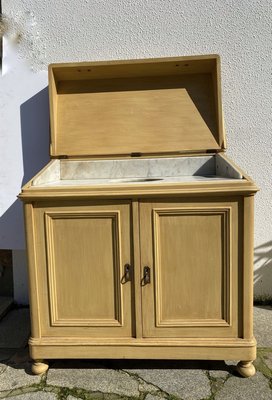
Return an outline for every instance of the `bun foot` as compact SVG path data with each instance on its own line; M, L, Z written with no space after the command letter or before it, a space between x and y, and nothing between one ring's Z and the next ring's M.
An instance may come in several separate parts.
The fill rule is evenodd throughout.
M44 373L48 370L49 366L44 360L34 360L32 366L32 373L36 375L39 375Z
M246 378L250 377L254 375L256 371L252 361L240 361L237 366L237 370L241 376Z

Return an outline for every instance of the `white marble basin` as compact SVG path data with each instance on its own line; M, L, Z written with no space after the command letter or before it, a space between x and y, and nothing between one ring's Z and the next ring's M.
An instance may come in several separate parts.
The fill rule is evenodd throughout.
M212 155L210 156L203 156L155 158L149 158L101 160L55 160L39 175L32 180L32 185L41 187L50 186L106 185L157 184L165 183L180 182L243 179L241 173L237 170L220 155Z

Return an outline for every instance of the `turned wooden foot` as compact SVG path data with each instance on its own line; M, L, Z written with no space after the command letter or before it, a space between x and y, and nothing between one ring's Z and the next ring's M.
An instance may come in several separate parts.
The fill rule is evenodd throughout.
M39 375L45 373L48 369L49 368L48 363L43 360L33 360L32 369L32 373L36 375Z
M237 370L241 376L246 377L250 377L254 375L256 371L252 361L240 361L237 366Z

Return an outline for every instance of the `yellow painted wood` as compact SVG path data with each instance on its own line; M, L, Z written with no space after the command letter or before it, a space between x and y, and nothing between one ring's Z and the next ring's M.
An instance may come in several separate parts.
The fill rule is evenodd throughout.
M141 259L140 255L141 251L140 246L140 237L139 214L139 203L136 199L132 203L132 208L133 228L131 233L133 237L133 249L134 261L133 265L134 283L134 297L133 301L132 308L135 314L135 336L137 339L142 338L142 309L141 288L140 284L141 280Z
M37 360L35 359L32 365L32 370L31 368L32 373L36 375L40 375L44 373L48 370L49 366L48 363L44 362L44 360Z
M50 120L50 133L51 137L50 146L50 152L51 156L54 153L55 149L55 145L57 138L57 128L58 114L57 116L58 106L57 85L55 79L54 80L53 70L49 68L48 73L49 87L48 85L49 91L49 98Z
M252 256L252 196L216 195L215 189L212 195L172 197L166 192L164 197L141 197L135 200L105 199L101 197L97 200L61 199L60 192L54 201L42 201L26 205L26 224L28 235L29 254L36 260L29 263L29 274L36 279L32 295L32 314L38 317L33 323L30 351L34 360L53 358L101 357L116 358L189 358L251 360L255 359L256 345L252 335L252 266L247 265ZM131 263L134 269L133 280L117 286L113 276L121 278L124 263ZM141 287L144 265L151 266L151 283ZM88 281L90 269L95 273L95 285ZM243 234L245 228L248 233Z
M151 270L151 282L142 286L143 310L143 337L237 337L238 327L237 305L238 267L237 263L238 229L238 206L236 200L224 198L218 201L208 199L204 202L172 201L151 202L147 201L140 202L141 258L142 269L146 264Z
M76 325L119 326L123 325L122 304L122 293L120 284L122 271L122 256L120 252L120 212L116 210L112 211L82 211L76 212L67 210L63 211L59 210L58 212L45 212L46 226L46 236L48 261L52 325L57 326ZM100 291L102 286L106 292Z
M31 203L25 203L24 206L25 232L26 231L27 258L28 266L28 279L29 297L30 309L31 333L33 337L37 338L41 338L41 318L40 301L42 301L40 294L41 292L41 287L39 286L38 275L36 237L36 232L33 213L33 207Z
M254 198L251 194L251 196L245 196L244 199L243 227L243 241L244 239L243 248L243 315L243 337L247 339L252 338L253 334L253 278L254 270L253 272L254 262Z
M166 59L144 60L127 62L120 61L113 63L91 63L80 65L54 64L49 69L49 76L52 144L51 155L85 156L110 155L139 153L161 153L193 151L218 150L224 148L224 137L222 125L222 116L220 91L219 56L167 58Z
M122 358L147 359L202 359L211 360L226 359L239 360L243 359L254 360L256 357L256 344L254 341L248 342L241 340L237 340L230 343L226 341L216 339L206 343L198 339L194 341L190 340L177 343L172 343L169 345L165 345L158 340L156 345L148 343L146 339L134 344L122 344L116 343L112 344L92 344L86 345L79 343L48 343L44 340L44 344L31 344L30 349L31 357L35 359L40 358L110 358L119 358L122 353Z
M210 196L215 196L219 194L226 195L233 193L241 195L246 195L256 193L259 189L253 182L246 179L240 180L230 181L219 181L195 183L195 182L177 183L145 184L122 185L118 184L111 185L83 186L71 186L67 191L67 187L59 186L55 186L43 188L28 185L24 186L19 196L23 201L27 201L43 199L54 199L57 197L70 199L89 198L132 198L156 196L162 197L175 196Z
M131 281L123 280L125 264L131 264L130 217L130 202L111 202L107 204L84 204L78 205L50 203L36 208L34 212L37 229L36 236L37 243L38 280L43 289L43 296L44 300L41 306L41 313L44 317L42 323L42 335L60 336L72 334L76 335L105 337L124 336L132 336L131 301Z
M123 60L113 60L89 62L63 63L53 64L49 65L49 69L55 69L55 74L58 81L62 79L66 81L77 80L85 80L91 76L95 79L100 78L109 79L114 77L118 78L123 77L151 76L150 74L155 76L168 75L175 75L180 73L180 71L185 74L204 72L209 72L214 65L214 61L216 58L219 62L219 56L215 54L209 55L199 55L174 57L156 58L145 59ZM189 61L190 65L186 65Z
M237 370L239 373L241 375L246 378L250 377L254 375L255 375L256 371L255 366L254 366L252 361L240 361L237 366Z
M187 347L185 346L194 347L215 347L219 348L224 347L242 347L253 347L257 344L255 338L248 339L236 338L181 338L133 338L129 337L115 338L96 338L76 336L56 337L49 337L36 338L30 337L29 342L32 346L76 346L80 345L85 346L105 346L113 347L118 345L120 347L124 346L137 347L162 347L160 346L169 347L176 346Z

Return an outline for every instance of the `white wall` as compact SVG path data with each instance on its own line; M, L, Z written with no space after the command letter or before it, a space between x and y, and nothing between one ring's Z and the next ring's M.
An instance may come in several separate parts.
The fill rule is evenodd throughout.
M66 0L59 1L17 0L2 0L2 8L6 18L7 31L4 46L4 67L0 90L0 136L1 140L0 153L0 212L0 248L24 249L24 245L21 208L16 198L22 182L31 177L48 160L48 111L46 86L47 82L46 68L48 63L53 62L136 58L216 53L221 54L222 70L223 100L229 155L253 177L261 189L256 198L256 224L255 228L256 270L255 294L272 294L272 210L271 167L272 163L271 136L272 97L271 90L272 41L271 32L271 0L243 0L238 1L224 0Z

